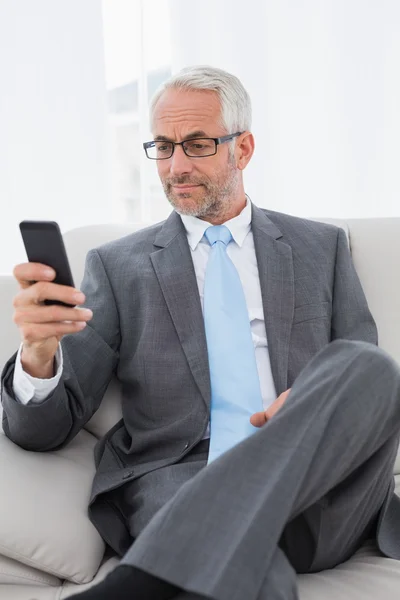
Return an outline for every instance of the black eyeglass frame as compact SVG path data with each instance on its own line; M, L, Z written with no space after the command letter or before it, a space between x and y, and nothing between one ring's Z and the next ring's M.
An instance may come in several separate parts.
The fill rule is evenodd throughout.
M184 152L187 157L192 158L204 158L216 155L218 147L218 145L225 143L232 140L234 138L242 135L243 131L242 132L238 132L224 136L215 138L207 137L190 138L181 142L175 142L168 140L154 140L147 142L143 143L143 147L145 151L147 158L151 160L168 160L173 156L175 149L176 145L181 145ZM201 156L197 156L189 155L186 150L184 145L188 142L196 141L197 140L213 140L215 143L215 151L214 153ZM147 152L147 148L153 148L157 142L164 142L162 141L172 144L172 151L170 156L161 158L154 158L149 156Z

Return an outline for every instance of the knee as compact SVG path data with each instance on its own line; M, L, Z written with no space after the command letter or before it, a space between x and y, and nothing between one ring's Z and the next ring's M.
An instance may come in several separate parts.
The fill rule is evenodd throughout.
M346 365L353 370L353 374L358 374L359 378L364 379L364 383L369 381L372 387L379 387L387 392L393 392L392 396L396 403L400 403L400 366L392 356L384 350L374 344L362 341L349 340L339 339L329 344L333 352L340 355L343 361L342 366Z
M341 339L336 339L328 345L334 352L338 352L347 355L350 359L354 359L359 361L366 366L374 367L379 369L383 368L393 373L394 377L400 377L400 366L392 356L384 350L376 345L365 341Z
M338 339L327 345L317 353L308 366L311 368L311 372L316 371L328 380L333 373L340 385L344 380L362 383L362 388L369 384L375 390L377 386L383 390L398 390L397 398L400 402L400 367L393 357L381 348L371 343L356 340Z

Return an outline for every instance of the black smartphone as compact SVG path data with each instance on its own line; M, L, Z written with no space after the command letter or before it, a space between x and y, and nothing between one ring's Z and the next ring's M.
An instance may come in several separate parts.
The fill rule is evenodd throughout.
M33 221L25 220L19 224L20 229L29 262L35 262L50 266L56 271L56 277L52 282L57 284L75 287L62 235L58 224L53 221ZM74 305L55 300L45 300L45 304L50 305L54 304L71 307Z

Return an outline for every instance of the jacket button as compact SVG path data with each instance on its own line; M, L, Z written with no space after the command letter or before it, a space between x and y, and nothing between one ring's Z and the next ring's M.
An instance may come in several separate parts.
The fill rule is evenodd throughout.
M186 450L189 446L191 444L187 443L186 442L184 449Z
M134 472L133 471L129 471L129 472L124 475L123 474L123 479L126 479L132 476L133 476Z

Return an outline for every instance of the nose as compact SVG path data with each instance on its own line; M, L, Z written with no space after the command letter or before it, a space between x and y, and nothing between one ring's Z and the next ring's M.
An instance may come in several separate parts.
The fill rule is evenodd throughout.
M178 176L189 173L193 170L193 164L191 160L184 152L182 146L175 146L174 152L170 160L170 173L174 176Z

